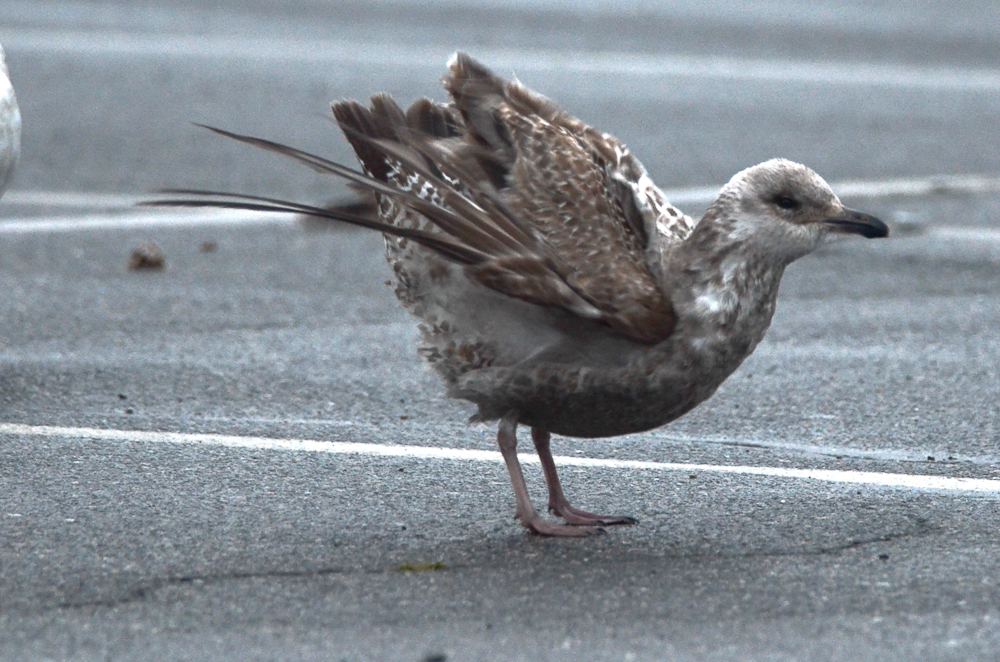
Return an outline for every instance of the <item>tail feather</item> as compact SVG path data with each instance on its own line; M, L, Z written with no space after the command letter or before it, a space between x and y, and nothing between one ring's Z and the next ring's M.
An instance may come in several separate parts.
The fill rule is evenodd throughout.
M475 227L488 233L497 241L512 251L522 251L526 245L536 250L545 250L544 245L538 236L522 224L498 197L476 184L476 176L464 164L419 135L403 127L396 127L398 141L376 140L363 136L354 136L367 141L382 153L383 160L387 157L395 159L435 187L443 202L461 215L475 222ZM464 184L462 192L458 191L454 186L443 179L443 174ZM344 126L345 133L352 133L353 129Z
M368 136L376 138L390 139L394 137L388 126L376 123L370 110L356 101L350 100L332 103L332 110L335 118L340 127L350 127L354 132L349 135L345 130L345 136L365 168L373 177L383 182L387 181L391 168L376 148L371 145L369 141L362 139L358 136Z
M505 125L496 114L497 109L502 105L505 99L505 81L495 75L487 68L466 54L460 52L455 54L449 64L449 72L442 80L442 84L452 97L464 120L470 139L501 156L504 163L509 167L513 165L516 155L511 138Z
M405 112L385 94L372 97L370 108L353 101L340 101L331 106L336 120L363 165L364 173L280 143L202 125L217 134L291 158L320 173L343 178L355 189L365 191L367 199L360 205L323 208L264 197L193 190L167 191L186 198L155 200L143 204L185 207L214 207L299 214L343 222L380 231L386 235L408 239L466 268L466 276L484 286L528 303L564 309L579 316L621 326L614 310L602 310L537 229L519 218L505 202L501 185L516 156L506 127L494 113L504 101L505 83L473 60L460 54L452 67L452 77L445 80L456 101L453 107L420 100ZM389 215L378 218L379 199L427 219L417 227L404 227Z
M460 117L454 107L435 103L425 98L414 101L406 111L406 118L408 126L415 132L441 139L458 138L462 137L462 125Z
M274 152L282 154L307 165L318 172L338 176L365 187L378 194L386 195L419 212L448 235L487 254L507 254L515 247L508 241L498 235L489 224L478 223L411 193L403 191L375 178L319 156L285 145L267 140L235 133L205 125L199 125L221 135ZM384 152L392 143L388 141L379 142L366 136L352 132L356 139ZM480 210L480 214L485 217L485 213Z
M203 207L237 209L251 211L304 214L308 216L339 221L410 239L459 263L472 266L484 263L491 259L489 255L451 240L416 229L400 227L377 220L370 215L353 213L345 207L323 208L268 197L193 189L162 189L161 194L198 196L194 198L170 198L137 202L138 206L161 206L195 208Z

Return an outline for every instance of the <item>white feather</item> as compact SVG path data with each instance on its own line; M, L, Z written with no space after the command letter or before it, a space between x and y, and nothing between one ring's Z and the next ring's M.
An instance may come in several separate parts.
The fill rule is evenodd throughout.
M21 123L21 117L14 90L9 77L3 50L0 45L0 196L6 188L20 155Z

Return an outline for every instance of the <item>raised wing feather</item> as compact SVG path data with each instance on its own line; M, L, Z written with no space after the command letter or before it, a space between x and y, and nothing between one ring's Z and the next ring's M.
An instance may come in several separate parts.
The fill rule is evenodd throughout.
M516 82L503 81L464 54L454 57L444 83L455 101L450 106L419 100L405 114L388 96L376 94L369 109L350 101L333 104L334 115L365 168L364 174L306 152L272 142L215 129L217 133L291 157L320 172L345 178L357 189L374 193L377 207L322 208L276 200L193 191L194 199L160 200L152 204L232 207L302 213L370 227L402 241L413 241L445 259L463 265L469 278L508 296L594 320L639 343L657 343L673 332L675 318L671 303L658 286L658 275L649 258L658 263L665 236L657 225L656 191L640 165L619 142L572 118Z
M459 53L453 58L443 82L466 123L466 140L491 155L504 171L498 185L500 195L514 213L540 232L568 267L568 280L602 310L613 311L622 327L629 328L636 337L663 339L671 331L672 312L669 301L659 286L662 253L672 244L684 240L693 226L691 220L669 204L638 161L621 142L562 112L551 102L514 81L505 81L466 55Z

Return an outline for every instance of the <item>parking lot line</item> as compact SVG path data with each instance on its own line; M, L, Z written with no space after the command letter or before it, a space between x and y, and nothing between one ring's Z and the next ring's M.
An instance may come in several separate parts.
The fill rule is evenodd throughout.
M502 463L500 452L410 445L386 445L362 443L227 435L28 425L13 423L0 423L0 435L28 436L122 443L206 445L248 449L322 453L453 461ZM843 470L798 469L782 467L680 463L588 458L559 456L554 459L559 466L674 472L703 472L757 476L926 490L1000 494L1000 480ZM538 463L537 455L521 454L522 463Z
M986 92L1000 90L1000 73L988 68L922 67L864 62L834 62L628 52L561 51L486 47L475 50L478 58L495 63L498 68L525 71L549 71L615 75L664 76L876 87L895 87ZM214 59L239 59L259 62L328 64L345 63L399 67L436 66L450 54L440 47L399 43L374 49L367 44L341 39L204 35L20 28L5 31L4 42L10 53L72 54L92 58L104 56L190 57Z
M94 230L117 230L144 229L160 227L175 228L203 226L242 225L267 225L294 224L300 221L296 214L214 209L184 210L141 210L132 209L115 213L70 215L52 218L24 219L0 221L0 234L20 234L85 231Z
M66 210L76 209L102 212L102 214L70 215L60 218L30 218L0 221L0 231L9 233L123 227L123 223L137 225L181 225L232 222L281 222L288 219L289 215L225 210L192 209L183 211L145 208L137 209L135 205L140 201L162 196L158 194L122 194L35 190L7 192L2 201L3 206L51 207ZM1000 176L993 174L966 174L962 175L938 175L880 180L850 180L832 183L831 188L844 198L920 197L938 194L987 194L1000 193ZM723 185L669 188L663 192L674 205L704 205L714 200ZM120 213L130 211L129 217L111 216L110 212Z

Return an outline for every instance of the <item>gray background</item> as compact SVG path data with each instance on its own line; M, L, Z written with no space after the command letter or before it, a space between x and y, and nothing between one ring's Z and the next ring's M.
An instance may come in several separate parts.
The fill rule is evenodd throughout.
M413 351L414 326L392 299L378 237L352 230L310 231L295 225L125 225L136 213L98 195L140 195L162 186L206 186L320 202L344 194L339 183L197 130L191 120L287 141L349 163L351 156L325 116L329 100L386 90L401 99L442 95L436 82L451 51L463 48L628 142L663 188L717 185L748 165L778 154L807 163L832 182L1000 172L1000 18L991 3L585 3L426 3L0 3L0 34L24 118L23 158L12 189L0 204L0 396L4 422L494 449L494 430L464 424L470 407L446 400ZM567 492L582 507L633 514L641 523L584 541L528 537L512 520L513 498L502 465L7 434L0 435L0 660L53 659L581 660L992 660L1000 643L997 496L695 472L564 468ZM942 193L844 199L895 224L890 241L839 243L793 266L785 278L775 323L761 347L709 402L665 429L611 440L554 440L557 455L998 478L998 193ZM3 230L3 222L121 219L122 227L54 231ZM152 239L167 255L165 271L137 273L125 269L131 249ZM55 206L49 192L93 193L92 205ZM528 479L539 506L544 489L533 464ZM407 573L400 566L437 563L444 568Z

